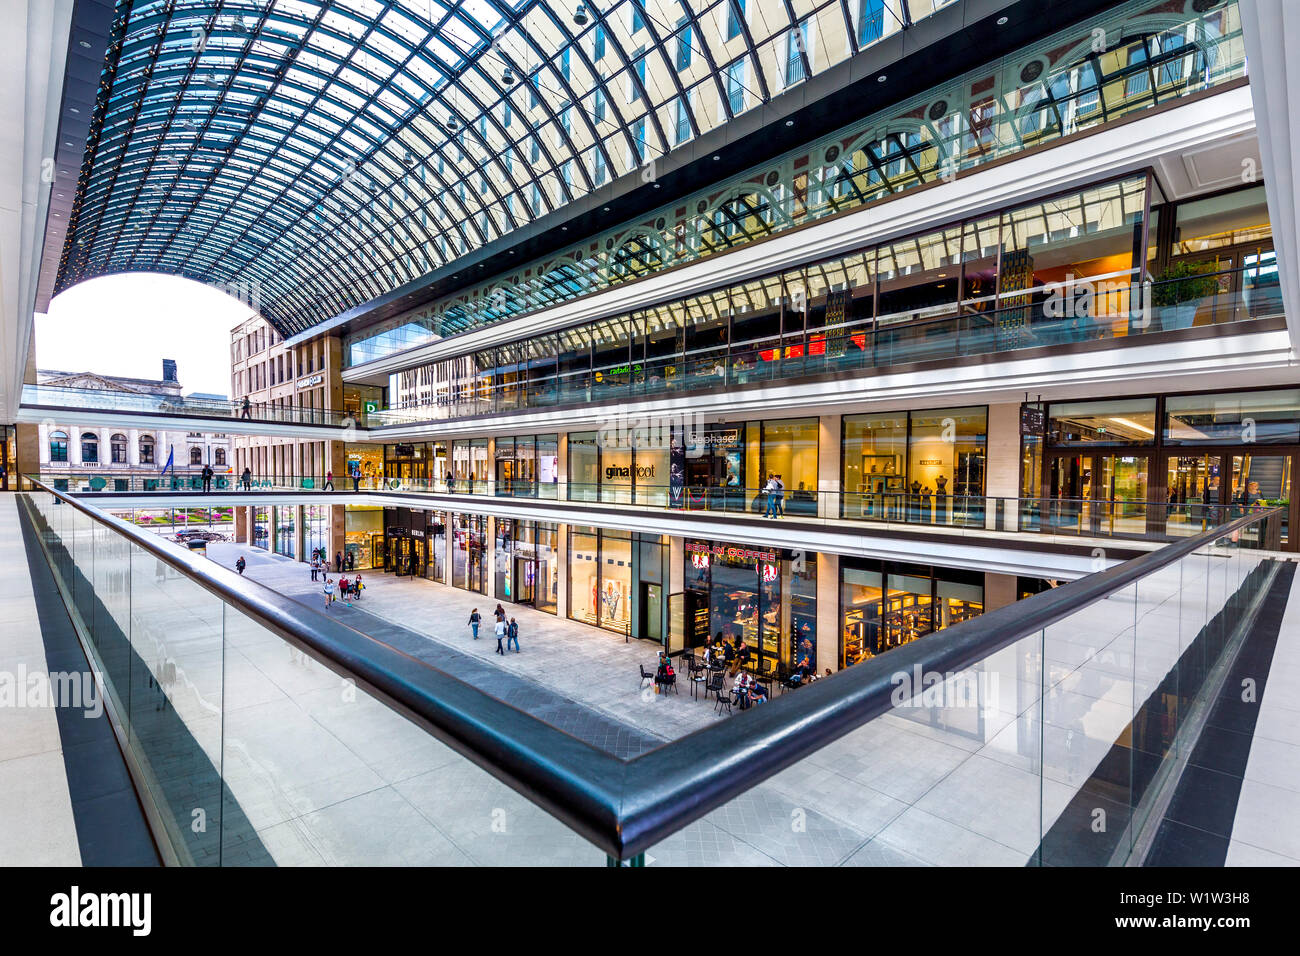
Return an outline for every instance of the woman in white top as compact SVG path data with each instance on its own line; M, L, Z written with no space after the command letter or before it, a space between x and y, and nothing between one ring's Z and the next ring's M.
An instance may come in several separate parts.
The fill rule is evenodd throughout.
M325 584L323 589L325 605L327 612L334 599L335 589L335 583L327 577L325 580Z

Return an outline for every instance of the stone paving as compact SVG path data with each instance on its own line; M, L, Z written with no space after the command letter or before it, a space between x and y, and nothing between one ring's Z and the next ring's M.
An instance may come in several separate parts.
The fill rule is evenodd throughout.
M684 676L678 694L657 695L640 681L638 665L654 670L660 645L621 636L519 605L500 602L520 628L520 651L497 656L492 630L495 599L426 580L362 571L365 586L362 600L350 606L337 600L329 613L359 630L395 644L445 671L623 758L723 719L703 697L694 700ZM261 550L230 543L210 544L208 557L230 567L241 553L247 560L246 575L317 610L323 608L322 583L311 581L308 566ZM479 639L474 641L467 620L475 607L483 617ZM612 733L611 721L621 730L621 739L598 739Z

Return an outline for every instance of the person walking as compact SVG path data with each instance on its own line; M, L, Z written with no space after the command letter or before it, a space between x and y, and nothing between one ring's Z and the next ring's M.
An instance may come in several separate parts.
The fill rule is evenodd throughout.
M350 572L355 569L355 552L351 551L347 551L345 558L345 564L346 570Z
M342 573L342 551L336 552L334 561L336 573Z
M449 471L446 477L447 494L452 494L455 492L456 476L454 471Z
M354 600L359 601L364 585L363 585L361 576L358 572L354 581L353 586Z
M497 622L504 622L506 617L506 613L500 603L498 603L494 611L494 615Z
M205 464L201 471L201 479L204 493L211 493L211 488L212 480L214 472L210 465Z
M350 475L353 485L354 493L359 491L359 483L361 476L359 465L357 462L353 461L350 465Z
M251 491L251 469L246 466L241 475L241 483L245 491Z
M504 656L505 652L503 645L503 641L506 636L508 628L504 618L499 618L495 625L495 633L497 640L497 644L495 652Z
M474 608L469 617L468 623L471 628L474 640L477 640L479 636L479 628L481 620L481 616L477 608Z
M512 617L509 621L507 628L507 651L512 645L516 653L520 651L518 640L518 625L516 620Z
M765 518L775 518L777 502L776 493L776 482L774 474L770 474L763 490L766 497Z
M320 569L320 565L318 557L314 551L311 562L311 579L314 583L318 581L318 574Z
M328 611L334 599L335 591L336 587L333 581L326 575L323 591L325 606L325 610Z
M246 395L242 400L240 419L251 420L251 404L249 399Z
M333 491L335 490L333 484L333 474L331 469L326 472L324 490Z
M238 572L241 576L244 574L246 563L245 559L242 555L236 560L235 566Z
M784 517L785 487L781 476L778 472L775 477L777 512L777 517Z

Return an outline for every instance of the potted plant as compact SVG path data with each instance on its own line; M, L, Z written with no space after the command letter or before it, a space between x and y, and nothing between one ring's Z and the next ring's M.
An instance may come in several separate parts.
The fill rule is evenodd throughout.
M1215 295L1219 289L1217 280L1207 273L1213 272L1212 266L1180 260L1173 263L1158 279L1152 290L1152 305L1161 309L1161 330L1191 328L1200 300Z

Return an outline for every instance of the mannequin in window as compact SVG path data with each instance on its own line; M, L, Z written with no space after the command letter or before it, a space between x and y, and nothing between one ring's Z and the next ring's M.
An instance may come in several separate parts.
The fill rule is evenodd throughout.
M945 475L941 475L936 478L935 502L936 508L936 518L939 523L946 524L948 520L948 494L946 488L948 479Z

